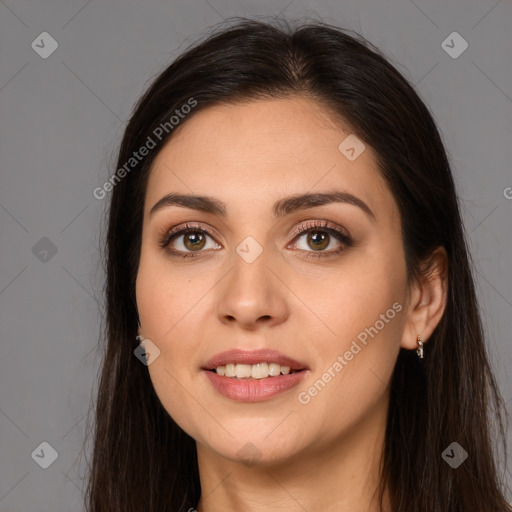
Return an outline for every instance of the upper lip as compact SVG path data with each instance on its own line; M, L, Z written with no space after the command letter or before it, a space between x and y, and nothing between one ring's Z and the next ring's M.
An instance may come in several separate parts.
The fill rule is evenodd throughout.
M203 369L210 370L217 368L219 366L224 366L228 364L246 364L251 365L264 362L280 364L282 366L288 366L292 370L303 370L308 369L306 365L275 350L269 349L263 349L251 351L246 351L239 349L232 349L220 353L214 356L206 362Z

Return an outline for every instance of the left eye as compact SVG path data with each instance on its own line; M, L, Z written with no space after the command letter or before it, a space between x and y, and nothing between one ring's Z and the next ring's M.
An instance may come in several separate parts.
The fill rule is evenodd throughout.
M308 251L308 248L316 252L320 251L325 252L331 252L326 249L337 249L332 247L331 246L334 241L338 241L338 248L342 242L347 243L345 235L333 229L325 229L313 228L305 231L299 236L299 240L305 238L306 236L305 243L301 248L300 244L296 244L300 250Z

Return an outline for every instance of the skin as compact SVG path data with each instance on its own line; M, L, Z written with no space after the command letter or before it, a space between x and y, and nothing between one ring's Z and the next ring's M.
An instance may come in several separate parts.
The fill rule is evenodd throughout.
M146 190L141 255L136 290L142 336L157 345L162 353L147 367L156 392L168 413L196 441L202 492L198 512L237 510L267 512L271 507L292 511L377 511L376 491L389 401L389 384L400 347L414 351L418 333L425 343L442 317L446 301L446 252L440 247L433 253L433 270L428 280L409 284L407 279L398 206L378 170L374 154L369 146L352 162L337 147L352 132L312 99L295 96L284 99L261 100L211 107L196 113L179 127L155 159ZM225 398L214 389L200 368L214 355L231 348L251 349L272 348L307 364L310 369L300 385L269 400L246 404ZM363 200L374 211L374 220L356 205L333 203L298 211L276 220L272 215L273 202L293 194L345 190ZM160 238L172 228L190 222L213 228L216 238L208 236L197 259L181 259L159 245ZM348 349L360 333L371 326L397 302L403 307L359 352L305 405L297 397L313 385ZM332 236L319 252L307 233L291 235L293 227L325 219L349 233L353 243L337 255L308 259L307 255L330 252L345 244ZM226 218L173 205L148 215L154 203L170 192L213 196L226 204ZM263 252L253 263L247 263L235 249L249 235L259 243ZM171 244L176 251L194 252L193 244L184 245L186 236L180 234ZM251 442L250 452L257 461L249 465L238 451Z

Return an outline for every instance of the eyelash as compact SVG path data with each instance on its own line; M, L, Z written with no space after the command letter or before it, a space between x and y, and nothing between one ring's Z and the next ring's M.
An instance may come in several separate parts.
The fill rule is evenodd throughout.
M303 257L307 259L314 259L334 256L339 254L353 243L351 237L340 230L333 223L326 221L315 221L300 225L292 234L294 239L307 233L316 230L326 232L333 236L343 244L339 248L328 251L302 251L308 253L313 253ZM184 259L202 257L201 255L194 252L187 252L177 251L168 247L172 240L178 236L193 232L198 232L209 235L210 237L215 238L214 234L209 228L197 226L188 223L182 228L173 228L164 235L160 242L160 246L167 249L171 256L176 256ZM206 251L195 251L199 253Z

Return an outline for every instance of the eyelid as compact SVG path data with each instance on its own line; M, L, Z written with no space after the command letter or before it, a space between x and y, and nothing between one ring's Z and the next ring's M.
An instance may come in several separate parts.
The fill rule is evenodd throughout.
M306 232L313 229L324 229L328 231L332 230L343 236L347 239L351 239L351 237L347 230L336 224L331 221L324 219L318 219L311 221L301 221L298 226L293 229L289 236L295 236Z

